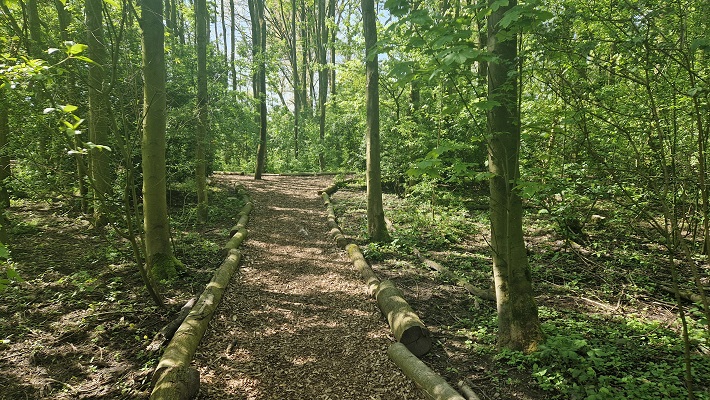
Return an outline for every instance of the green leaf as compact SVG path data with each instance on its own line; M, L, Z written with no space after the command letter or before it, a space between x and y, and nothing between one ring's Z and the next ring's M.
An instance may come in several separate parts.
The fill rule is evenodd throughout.
M57 109L50 107L43 109L43 114L48 114L55 111Z
M22 282L23 281L22 277L18 274L16 270L12 268L8 268L6 271L6 276L7 274L8 279L13 280L11 281Z
M0 258L2 258L6 259L10 257L10 253L8 248L2 243L0 243Z
M491 172L486 172L488 171L484 172L481 172L477 173L474 177L475 180L480 182L489 180L495 176L495 174Z
M493 11L497 11L500 7L504 7L509 5L509 0L497 0L490 5L490 9Z
M85 56L74 56L73 58L77 60L78 60L93 64L98 65L98 64L91 59Z
M77 55L81 53L89 47L85 44L77 43L70 46L67 51L69 55Z
M48 50L47 48L47 53L51 55L52 54L57 52L61 50L57 48L49 48Z
M78 107L73 105L67 104L68 105L60 106L60 107L62 111L67 113L71 113L77 110L78 108Z
M8 8L12 10L16 10L20 9L19 3L18 0L3 0L3 2Z
M511 24L519 19L522 12L522 6L515 6L506 12L499 22L498 24L503 28L508 28Z
M480 101L475 101L471 104L475 107L482 110L486 110L487 111L492 109L497 106L500 106L500 102L493 100L478 100Z
M389 71L389 75L396 77L400 79L406 79L410 78L413 74L413 70L414 62L395 62L391 70Z
M407 0L386 0L384 5L386 9L388 9L392 15L399 17L404 16L409 10L409 5Z

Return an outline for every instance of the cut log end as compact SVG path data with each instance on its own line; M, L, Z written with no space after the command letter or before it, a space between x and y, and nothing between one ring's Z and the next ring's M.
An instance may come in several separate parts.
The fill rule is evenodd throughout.
M418 356L424 355L430 351L432 344L430 333L421 320L404 299L401 291L390 281L382 281L379 285L375 294L380 309L387 319L393 333L396 339L403 344L413 353Z
M420 326L412 326L403 332L399 342L406 346L409 351L418 357L422 356L428 353L432 347L432 338L429 330Z

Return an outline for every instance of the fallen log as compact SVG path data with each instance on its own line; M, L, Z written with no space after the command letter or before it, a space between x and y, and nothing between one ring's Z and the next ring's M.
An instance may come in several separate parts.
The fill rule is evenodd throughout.
M156 368L153 378L153 390L150 397L151 400L185 400L194 397L199 390L199 372L190 367L190 363L229 281L237 268L242 254L235 249L231 249L228 256L220 266L200 297L178 329L173 338L168 345Z
M695 303L703 308L703 298L701 295L690 292L689 291L679 290L678 295L683 299ZM660 288L664 291L671 294L676 294L675 290L669 286L661 285Z
M413 380L422 390L429 399L436 400L466 400L444 380L441 376L437 374L427 366L413 354L401 343L394 343L389 348L387 352L390 359L404 372L406 376Z
M349 240L347 238L342 232L337 222L337 220L332 203L328 194L324 191L321 195L327 208L327 223L330 230L328 234L336 241L337 246L341 248L345 248L349 244Z
M324 193L331 195L336 192L341 188L345 186L349 183L355 181L355 179L346 179L346 180L335 182L326 188L318 191L318 194L321 195Z
M237 223L230 231L230 237L235 235L239 231L242 229L245 229L248 222L250 213L253 207L253 203L248 199L246 203L238 215L241 216L240 217Z
M372 296L374 295L376 290L380 283L380 281L370 266L365 259L359 247L355 244L348 244L345 249L349 257L356 269L360 274L368 287L368 293Z
M177 317L175 318L161 329L154 337L151 343L146 347L146 351L153 352L157 351L166 343L171 340L175 333L194 305L197 299L195 296L183 305Z
M246 238L248 234L246 228L242 228L231 237L231 238L225 245L223 249L230 250L237 249L240 245Z
M427 353L431 350L432 344L431 334L419 317L412 309L403 297L403 293L390 280L386 280L379 283L375 292L375 297L382 313L387 319L395 338L417 357L421 356Z
M466 399L467 400L480 400L480 398L473 390L468 383L462 380L460 380L457 385L458 385L459 391L463 394Z
M459 278L449 270L449 269L437 262L424 257L417 248L413 248L413 252L421 262L431 269L436 271L446 279L454 281L457 285L462 287L471 294L485 300L496 301L494 290L487 290L476 287L462 279Z

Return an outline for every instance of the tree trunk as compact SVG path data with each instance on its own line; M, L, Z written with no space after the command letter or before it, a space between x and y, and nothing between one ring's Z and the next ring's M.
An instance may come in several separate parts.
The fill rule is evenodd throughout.
M230 67L232 76L232 90L237 92L237 74L235 61L236 45L236 16L235 5L234 0L230 0L231 33L230 39L231 43L230 63Z
M0 243L7 244L7 210L10 206L10 198L7 186L10 178L10 159L8 151L8 142L10 130L9 125L9 119L8 106L6 98L6 87L0 88Z
M226 19L226 15L225 4L224 0L220 0L220 5L221 11L220 16L222 28L224 51L224 60L226 65L229 65L229 61L228 54L229 54L228 47L227 34Z
M257 105L257 109L259 132L259 142L257 150L256 167L254 179L260 180L265 169L266 157L267 131L266 77L266 29L264 13L264 0L249 0L249 6L252 29L252 43L253 47L252 52L254 62L257 66L253 74L254 85L254 95Z
M338 23L336 23L336 0L329 0L329 10L328 17L331 22L332 20L332 26L330 34L329 39L328 47L330 51L329 80L330 86L330 91L333 96L336 94L336 80L335 82L336 72L335 67L336 61L336 57L335 44L337 36L337 31Z
M326 114L326 106L329 75L327 65L327 50L328 32L326 20L326 0L318 0L318 17L316 41L317 43L318 65L318 102L319 124L319 148L318 153L319 169L321 172L325 170L325 136Z
M208 141L208 98L207 75L207 28L209 16L206 0L196 0L195 5L197 65L197 112L198 116L196 134L196 164L195 173L197 196L197 220L200 224L206 222L208 215L208 202L206 176L207 178L207 164L206 149Z
M144 105L143 114L142 154L143 189L143 207L147 271L156 279L169 279L175 276L180 265L173 255L170 239L170 229L167 211L166 186L166 72L164 50L164 31L162 17L162 0L142 0L142 14L141 25L143 33L142 41Z
M82 213L88 213L88 205L87 201L88 195L88 189L86 183L86 166L81 155L76 155L75 158L77 177L78 192L80 200L80 208ZM55 0L55 8L57 12L60 37L62 42L67 42L71 40L69 33L69 28L71 23L72 17L71 13L65 7L61 0ZM65 74L66 99L72 99L76 98L75 81L72 74ZM80 148L80 142L78 137L73 137L73 144L75 148Z
M543 337L532 290L531 277L522 230L522 200L515 186L519 176L519 157L520 135L518 100L517 51L517 38L515 33L509 31L506 39L501 39L502 28L498 24L505 13L516 5L516 0L511 0L507 6L500 7L490 15L488 22L488 51L498 60L488 64L488 98L498 103L487 114L488 136L488 152L489 170L493 175L490 181L490 200L491 242L498 317L498 343L500 347L529 352L535 350Z
M382 201L380 158L380 134L379 111L379 79L377 45L376 17L374 6L374 0L362 0L362 8L366 53L366 104L367 116L366 139L366 163L368 232L370 239L376 242L388 240Z
M291 50L290 48L293 76L294 110L294 156L297 160L299 156L299 134L301 119L301 105L302 101L301 94L301 84L298 67L297 50L297 28L296 24L297 6L297 0L291 0L291 32L292 36L291 45L292 43Z
M386 280L379 283L375 292L375 297L381 311L386 318L397 341L405 345L408 350L418 357L428 353L431 349L432 343L431 334L422 321L405 300L402 292L390 281Z
M190 312L178 329L159 362L153 377L154 386L150 399L155 400L161 399L168 400L190 398L187 393L197 394L199 386L199 374L195 375L197 371L190 368L190 363L227 286L231 277L237 269L241 256L238 250L230 250L228 257L223 262Z
M88 53L93 62L88 64L89 126L89 137L91 142L100 145L108 145L110 126L108 104L108 96L105 71L109 69L107 63L107 52L103 29L103 0L86 0L85 5ZM106 198L111 194L112 184L110 158L110 153L106 150L95 148L90 151L90 172L92 187L94 192L93 205L95 223L98 227L105 225L108 221L109 203Z

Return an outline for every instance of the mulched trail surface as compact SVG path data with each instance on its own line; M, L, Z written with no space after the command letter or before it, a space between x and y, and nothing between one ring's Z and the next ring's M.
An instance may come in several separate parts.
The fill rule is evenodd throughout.
M261 182L247 176L228 175L218 178L246 188L254 203L248 228L249 236L242 249L244 254L239 273L233 277L194 360L201 376L200 399L421 399L425 398L387 357L386 350L393 340L386 322L344 253L327 236L324 206L316 191L331 184L332 177L265 176Z

